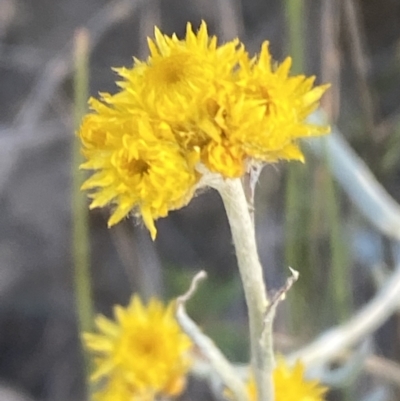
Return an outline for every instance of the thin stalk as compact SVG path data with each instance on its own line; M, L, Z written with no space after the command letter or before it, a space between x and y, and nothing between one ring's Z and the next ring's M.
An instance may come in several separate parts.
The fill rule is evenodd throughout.
M305 31L304 28L304 0L285 0L285 7L288 32L288 50L293 60L292 69L293 73L301 73L304 68Z
M274 359L272 337L272 318L265 321L266 309L269 303L263 276L263 272L258 255L254 227L242 184L239 179L225 180L218 188L224 204L231 230L247 305L249 318L252 367L256 381L259 401L274 401L274 389L272 377L274 366Z
M78 138L74 137L72 151L72 175L73 179L72 188L72 197L73 229L72 237L73 251L74 283L79 332L90 331L92 327L93 317L93 310L91 288L90 263L90 251L88 223L88 215L87 198L80 188L85 178L83 172L78 168L82 161L82 157L80 151L80 143ZM81 30L76 33L74 51L75 64L74 87L74 122L75 130L78 130L82 117L86 113L88 93L88 44L89 40L87 31ZM87 360L85 360L87 370L90 368Z
M285 243L285 263L289 266L296 268L301 265L300 269L303 279L300 285L288 297L291 312L290 319L290 325L292 330L297 332L304 309L305 298L303 296L304 292L309 293L310 282L307 278L307 273L304 269L310 265L310 255L308 242L309 238L310 214L305 207L310 202L304 189L307 184L308 168L302 168L297 165L290 164L287 169L287 173L285 197L285 230L286 234ZM292 73L297 74L301 73L304 69L305 30L304 27L304 0L285 0L285 9L287 33L287 53L291 55L293 61L292 68Z
M348 255L344 239L344 234L341 226L340 209L333 179L328 170L327 161L325 157L325 164L324 168L326 173L324 183L326 197L327 217L329 222L330 232L330 236L331 276L329 282L331 285L331 296L329 297L339 323L345 322L349 317L351 313L350 282L350 274L348 260ZM342 391L343 401L350 401L354 399L355 391L354 383L351 380L348 385ZM353 375L358 375L354 371ZM328 156L326 151L326 158Z
M303 327L302 321L307 302L310 302L310 297L313 292L313 283L311 275L310 277L313 256L311 243L312 239L313 221L309 206L310 200L310 184L308 175L310 172L308 166L296 165L289 165L287 171L285 201L285 252L284 256L286 265L299 270L302 278L299 283L288 295L288 302L290 310L289 325L289 329L293 332L304 334L309 327Z
M340 324L345 321L350 315L351 302L349 282L350 276L348 265L348 256L345 244L343 231L341 225L340 210L333 180L328 171L326 171L325 186L327 213L330 229L331 268L332 276L329 281L332 285L332 294L333 304L336 310L337 318Z

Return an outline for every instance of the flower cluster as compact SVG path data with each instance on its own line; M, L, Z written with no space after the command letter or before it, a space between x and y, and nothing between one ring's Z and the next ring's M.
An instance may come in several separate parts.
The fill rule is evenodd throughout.
M101 315L96 318L97 333L84 333L84 340L89 351L95 354L95 370L91 378L94 382L98 382L101 386L93 398L97 401L124 401L129 400L152 401L158 396L170 396L179 395L185 387L185 376L190 367L190 358L189 354L191 343L188 337L183 333L174 317L174 302L165 307L157 299L152 299L147 306L143 305L138 297L134 296L128 306L124 308L117 306L114 313L116 321L110 320Z
M316 380L306 380L304 377L304 366L299 362L291 369L282 358L279 358L277 365L273 373L273 379L275 390L275 401L324 401L324 395L327 391L327 388L323 386ZM251 378L248 383L249 401L257 401L256 384L254 378Z
M92 190L91 208L113 205L113 213L109 220L109 226L117 223L131 212L141 215L153 238L157 235L154 220L188 203L192 197L204 170L229 178L241 177L253 162L274 162L281 159L292 160L304 160L297 143L298 138L327 133L328 128L309 124L304 120L316 107L328 85L313 87L314 77L289 76L291 61L289 57L279 66L271 60L267 42L263 43L260 55L251 59L238 39L218 46L216 37L209 37L204 21L196 34L188 23L185 39L181 40L174 35L168 37L156 29L154 40L149 39L150 56L146 61L134 60L133 69L121 68L115 70L124 79L118 83L120 90L117 94L100 93L101 100L90 99L92 112L85 117L79 132L86 161L81 167L97 171L86 182L82 188Z

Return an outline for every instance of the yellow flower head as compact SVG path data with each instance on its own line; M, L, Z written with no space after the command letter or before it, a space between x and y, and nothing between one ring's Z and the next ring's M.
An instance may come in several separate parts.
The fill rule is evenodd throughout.
M232 70L238 63L244 48L238 46L239 42L235 40L221 46L217 46L217 38L208 36L206 24L202 23L197 34L194 33L190 24L187 25L186 36L184 40L180 40L173 34L171 38L162 34L159 29L155 27L155 40L148 39L150 55L145 62L135 59L135 64L133 69L120 68L116 70L124 80L118 84L125 90L125 94L121 99L130 108L134 107L146 111L150 116L173 124L175 129L179 123L186 124L191 120L194 128L198 123L198 119L204 117L200 109L204 102L216 92L216 85L223 87L231 84Z
M275 391L275 401L324 401L324 395L328 389L323 386L316 380L306 380L304 377L304 366L299 362L292 368L288 367L284 360L280 358L274 371L273 376ZM250 401L257 401L257 396L256 387L254 378L251 378L248 383L249 397Z
M108 204L115 205L114 211L109 220L109 226L116 224L132 210L142 217L154 239L156 232L153 219L166 216L169 211L183 206L189 201L193 193L197 175L189 160L185 158L178 144L168 136L171 135L169 127L154 123L144 116L133 120L117 114L110 111L106 114L100 112L104 107L100 102L92 100L91 105L99 114L90 114L86 116L83 122L81 131L83 135L84 153L88 160L81 167L98 170L83 184L82 189L96 189L92 196L91 208L102 207Z
M92 208L111 204L114 210L109 221L109 226L117 223L131 212L142 217L153 238L157 235L153 220L167 215L169 211L183 207L190 201L201 178L199 165L225 178L241 177L253 161L272 162L282 159L302 160L303 156L297 144L298 138L327 133L327 127L318 127L307 123L305 119L316 107L327 86L313 87L313 79L302 76L289 77L290 59L286 59L278 68L273 66L267 43L263 44L260 55L250 59L238 39L218 46L216 37L209 37L204 21L196 34L188 23L185 39L163 35L156 27L154 40L149 39L150 55L146 61L135 60L133 68L120 68L115 70L124 79L118 83L120 91L114 95L102 92L100 100L90 99L91 113L84 118L79 134L87 161L81 167L97 171L82 187L91 190Z
M240 84L247 97L261 105L261 114L259 107L255 107L247 113L250 122L245 129L237 129L232 134L242 145L249 157L268 162L273 162L280 159L304 161L304 157L298 146L297 139L324 134L330 130L328 126L317 126L306 122L306 118L318 107L320 98L329 87L329 85L322 85L313 88L315 77L305 77L304 75L288 76L292 62L290 57L286 58L283 63L277 66L272 63L268 42L264 42L259 56L252 59L244 59L239 72L240 78ZM237 110L231 114L240 115Z
M184 389L185 377L190 367L189 351L191 347L191 343L188 337L183 333L174 317L174 304L170 303L166 308L157 299L153 299L145 307L138 297L134 296L126 309L119 306L115 307L115 321L110 320L101 315L96 318L97 333L84 333L84 340L89 351L95 355L95 364L96 368L92 376L93 381L104 380L104 384L96 396L99 401L116 400L151 400L158 395L164 395L168 396L177 395Z

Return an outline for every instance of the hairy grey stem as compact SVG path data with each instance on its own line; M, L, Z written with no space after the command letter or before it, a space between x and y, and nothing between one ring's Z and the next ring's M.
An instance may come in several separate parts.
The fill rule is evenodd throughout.
M243 285L249 316L252 367L255 376L259 401L274 401L274 389L272 375L274 367L274 359L272 337L272 318L265 322L264 319L268 304L268 300L263 276L263 272L258 255L254 228L242 184L239 179L224 180L217 188L222 198L230 225L240 273Z

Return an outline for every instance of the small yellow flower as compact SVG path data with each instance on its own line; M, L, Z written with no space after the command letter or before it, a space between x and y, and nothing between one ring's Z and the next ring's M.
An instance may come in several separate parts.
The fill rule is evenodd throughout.
M297 144L299 138L322 135L329 132L329 126L318 126L307 123L306 118L318 107L320 98L329 87L329 85L324 85L313 87L315 77L305 77L304 75L288 76L292 62L290 57L286 58L283 63L278 66L274 66L269 51L268 42L264 42L259 56L252 59L243 59L239 73L239 82L248 98L261 105L262 113L259 108L255 107L247 113L249 121L245 129L236 129L232 135L242 143L243 148L249 157L268 162L272 162L282 159L303 161L304 157ZM231 115L240 115L240 111L236 110Z
M299 362L292 368L288 367L284 360L280 358L274 371L273 378L275 389L275 401L324 401L324 395L327 391L327 388L323 386L316 380L306 380L304 377L304 366ZM257 401L257 396L256 387L254 378L251 378L248 383L249 401Z
M91 378L94 382L105 381L103 385L96 395L98 401L115 400L138 400L142 401L151 400L158 395L174 396L181 393L185 384L185 377L190 367L189 351L191 347L191 343L188 337L183 333L174 317L174 302L165 307L157 299L153 299L145 307L138 297L134 296L128 306L124 308L117 306L114 312L116 321L110 320L101 315L96 318L96 323L99 333L84 333L84 340L89 351L95 355L95 364L96 368Z
M90 208L102 207L108 204L115 205L114 211L109 220L109 226L116 224L130 212L134 209L137 214L141 215L153 238L157 235L153 219L166 216L170 210L182 207L191 199L197 179L197 174L187 158L185 158L178 144L169 138L170 133L167 126L153 124L142 115L142 119L124 121L122 116L113 116L110 112L106 114L89 114L84 120L82 126L84 149L84 154L88 160L82 167L99 171L85 182L81 189L94 189L93 198ZM92 101L93 107L101 110L102 106L99 102ZM129 124L128 133L124 133L124 126Z
M110 227L132 212L142 217L153 238L157 235L154 220L167 215L169 211L181 208L189 202L202 178L199 171L206 171L228 178L241 177L253 162L274 162L282 159L303 161L303 156L296 141L300 138L327 133L328 128L310 125L304 120L318 105L327 85L313 87L314 78L302 76L289 76L290 57L279 66L274 66L268 48L268 42L264 42L259 57L250 58L238 39L218 46L216 37L209 37L204 21L196 34L188 23L185 39L163 35L156 27L154 40L149 39L150 56L145 62L135 59L133 69L121 68L115 70L124 80L118 83L120 91L114 95L102 92L100 100L90 99L91 113L85 117L79 132L87 162L81 167L97 171L82 187L91 191L92 208L112 205L113 211L109 221Z
M115 101L124 103L128 109L142 109L152 117L171 123L177 128L177 124L181 123L187 125L190 120L195 128L201 118L203 118L201 109L206 101L217 91L216 86L221 87L232 85L232 69L237 66L243 51L243 46L239 46L238 40L231 41L221 46L217 46L217 37L208 37L207 26L203 21L197 34L194 33L190 24L187 25L186 36L184 40L180 40L174 35L170 37L162 34L159 29L155 27L155 40L148 39L150 55L145 62L135 59L135 66L131 69L121 68L115 69L125 81L119 83L125 94L118 99L113 98L113 105Z

